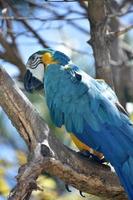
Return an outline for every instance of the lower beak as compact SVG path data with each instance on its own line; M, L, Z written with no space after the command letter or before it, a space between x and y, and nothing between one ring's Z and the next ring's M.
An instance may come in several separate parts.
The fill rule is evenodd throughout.
M25 75L24 78L24 86L26 91L29 92L33 92L35 90L40 90L44 88L44 85L40 80L33 76L31 72L29 71L31 70L27 70Z

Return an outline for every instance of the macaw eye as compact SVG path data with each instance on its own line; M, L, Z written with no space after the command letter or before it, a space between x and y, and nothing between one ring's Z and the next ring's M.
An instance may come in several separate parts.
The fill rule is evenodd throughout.
M36 61L36 56L32 56L31 61L32 62Z

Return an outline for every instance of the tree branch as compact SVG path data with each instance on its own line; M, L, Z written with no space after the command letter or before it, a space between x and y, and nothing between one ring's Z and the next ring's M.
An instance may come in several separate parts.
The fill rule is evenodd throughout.
M128 25L130 26L124 28L121 30L120 30L113 32L109 32L108 36L110 37L111 35L111 39L113 37L118 37L126 33L132 29L133 29L133 23L132 25Z
M98 164L90 160L83 158L73 151L69 149L59 142L51 132L48 126L45 122L39 115L33 106L25 96L19 89L7 73L2 69L0 69L0 104L11 120L13 124L16 128L28 146L30 151L30 159L28 163L20 168L19 173L17 179L17 184L15 188L10 192L9 200L20 200L29 199L31 193L34 189L38 189L36 182L37 177L44 171L57 176L63 180L67 183L82 191L99 196L117 200L126 200L125 194L123 188L119 184L118 178L116 176L109 168Z
M103 0L88 0L88 19L90 23L90 27L91 39L89 42L92 46L94 53L96 68L96 74L97 78L101 78L105 80L109 85L113 87L112 71L111 70L109 59L110 54L109 51L109 45L107 39L106 32L107 34L107 18L108 20L107 11L107 1Z
M24 19L21 20L22 23L26 28L27 29L32 33L41 45L45 48L49 47L47 45L41 36L34 30L32 26L30 26L28 22ZM21 18L22 17L19 13L18 11L12 4L9 0L6 1L6 2L12 10L14 13L16 17L20 17Z
M25 73L26 67L25 69L24 63L23 63L17 50L13 45L14 44L10 43L7 41L6 40L3 35L1 31L0 32L0 43L4 49L6 51L2 52L0 50L0 58L4 59L6 61L11 63L15 65L19 68L21 73L21 77L23 77Z

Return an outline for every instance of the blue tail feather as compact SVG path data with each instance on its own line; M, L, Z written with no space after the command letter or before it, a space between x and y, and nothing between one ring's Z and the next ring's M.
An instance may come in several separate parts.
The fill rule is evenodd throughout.
M133 165L130 166L131 162L129 165L129 159L120 167L115 167L116 172L119 177L123 187L124 187L128 195L128 198L129 200L133 200L133 176L132 171L131 169Z

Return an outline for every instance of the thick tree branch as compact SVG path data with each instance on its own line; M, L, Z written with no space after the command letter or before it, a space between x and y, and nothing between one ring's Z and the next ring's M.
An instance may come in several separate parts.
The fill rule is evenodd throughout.
M13 124L17 129L22 137L25 141L29 148L30 152L30 159L28 163L24 166L20 168L19 173L17 179L17 184L10 194L9 200L16 200L29 199L32 190L37 189L36 180L39 175L44 171L48 172L53 175L56 175L67 183L73 186L82 191L93 194L99 196L117 200L126 200L125 194L123 188L119 184L118 179L114 173L107 167L99 165L87 159L81 157L75 152L69 149L59 142L51 132L44 120L40 117L38 113L29 101L25 96L19 89L9 76L4 70L0 69L0 104L11 120Z
M107 39L107 34L106 36L107 30L107 24L108 20L107 11L107 1L103 0L88 0L88 18L90 23L91 31L91 39L89 42L92 46L94 53L96 68L96 74L97 78L101 78L105 80L109 85L113 87L112 71L111 70L109 59L110 54L109 51L109 45Z

